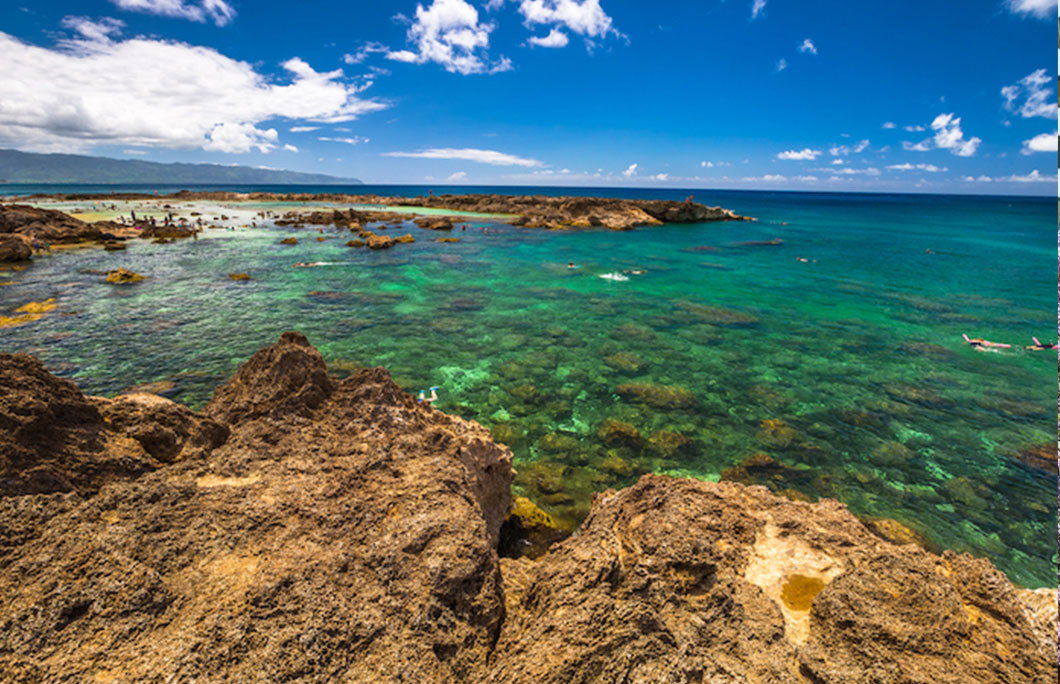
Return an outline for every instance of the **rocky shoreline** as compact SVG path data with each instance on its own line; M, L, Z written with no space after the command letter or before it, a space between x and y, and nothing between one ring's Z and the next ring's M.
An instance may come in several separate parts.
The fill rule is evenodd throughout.
M31 356L0 354L0 637L0 665L6 682L42 681L735 682L847 683L1056 681L1056 591L1017 589L986 560L892 543L875 534L836 501L796 502L758 487L647 475L626 490L601 492L577 534L554 543L537 560L510 552L513 515L540 526L528 501L511 506L512 455L481 426L415 402L380 368L361 370L341 382L330 375L319 353L299 333L287 333L247 361L199 414L154 394L130 394L111 399L84 396L73 383L50 374Z

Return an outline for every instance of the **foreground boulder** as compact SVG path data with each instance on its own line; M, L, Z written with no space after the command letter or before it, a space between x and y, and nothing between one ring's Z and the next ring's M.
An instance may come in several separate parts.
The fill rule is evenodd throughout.
M0 355L0 454L15 453L2 467L5 496L0 496L0 671L5 682L75 681L618 682L926 683L1055 681L1056 592L1018 590L986 560L893 544L873 534L837 502L794 503L758 487L648 476L626 490L601 493L579 533L551 546L541 558L497 558L501 526L506 516L550 534L535 553L559 536L547 515L525 499L511 507L511 453L480 426L415 402L380 368L360 370L342 382L329 375L320 354L299 333L285 333L277 343L256 353L198 414L151 394L89 399L28 356ZM28 474L43 470L58 484L42 488Z
M22 239L14 235L0 235L0 262L17 262L30 260L32 255L32 251L29 245Z
M30 240L34 240L46 243L75 243L100 240L103 232L99 226L82 221L60 211L39 208L21 204L0 204L0 233L16 234Z

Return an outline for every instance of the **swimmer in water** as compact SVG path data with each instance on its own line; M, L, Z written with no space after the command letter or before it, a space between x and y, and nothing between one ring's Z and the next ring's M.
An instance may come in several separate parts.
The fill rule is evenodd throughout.
M644 275L647 271L643 269L627 269L622 272L626 274L637 275Z
M426 390L420 390L417 400L417 403L424 403L430 406L438 399L437 393L438 387L430 387L429 390L431 393L429 397L426 396Z
M969 344L978 350L984 350L994 348L1011 348L1012 344L996 343L980 338L969 338L966 334L962 334L963 339Z
M569 262L567 266L568 269L576 269L580 267L573 262Z
M1032 350L1058 350L1058 343L1043 343L1039 341L1037 337L1032 337L1033 345L1028 345L1025 349Z

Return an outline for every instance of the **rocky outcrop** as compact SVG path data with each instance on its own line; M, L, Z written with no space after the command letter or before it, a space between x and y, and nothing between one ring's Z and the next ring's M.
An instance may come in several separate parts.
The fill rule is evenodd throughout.
M362 369L341 382L330 376L320 354L299 333L285 333L277 343L258 352L212 397L202 416L154 395L132 394L111 400L83 397L73 384L50 375L30 356L0 355L0 459L4 495L0 500L0 667L5 681L692 682L859 683L966 682L1028 683L1055 680L1055 590L1019 590L985 560L893 544L872 533L837 502L795 503L758 487L646 475L630 489L600 493L578 535L569 536L529 500L510 497L511 455L480 426L415 402L382 368ZM613 420L601 428L615 444L643 440L637 431ZM498 558L498 544L510 554L544 555Z
M1043 612L1053 593L1016 590L989 562L947 552L940 557L913 546L895 546L873 536L837 502L797 503L776 497L760 487L645 476L633 488L599 494L578 535L559 544L539 561L502 559L507 614L488 681L773 682L840 684L907 682L1045 682L1056 678L1053 614Z
M13 235L0 235L0 262L17 262L30 260L32 255L32 251L30 247L24 240L17 236Z
M122 267L117 269L107 272L106 277L106 282L113 284L127 284L139 282L144 280L144 276Z
M39 208L22 204L0 204L0 234L14 234L30 240L56 244L67 243L92 242L100 240L103 232L97 225L87 223L59 211Z

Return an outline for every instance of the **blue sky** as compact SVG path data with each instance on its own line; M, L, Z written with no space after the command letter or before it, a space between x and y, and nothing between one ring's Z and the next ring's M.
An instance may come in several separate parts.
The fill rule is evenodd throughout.
M88 0L26 3L0 8L0 146L36 151L63 151L162 161L201 161L322 172L380 183L594 185L607 186L1051 194L1056 185L1057 114L1053 43L1057 0L889 1L706 0L695 2L592 0L445 0L301 3L235 0Z

